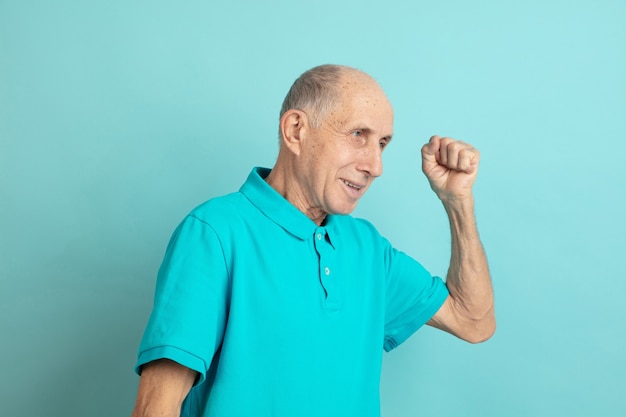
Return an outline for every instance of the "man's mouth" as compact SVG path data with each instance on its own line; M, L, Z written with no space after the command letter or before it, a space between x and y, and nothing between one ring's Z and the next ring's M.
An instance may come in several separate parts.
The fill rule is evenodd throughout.
M358 191L359 191L364 187L350 182L346 180L342 179L343 183L347 185L347 186L352 188Z

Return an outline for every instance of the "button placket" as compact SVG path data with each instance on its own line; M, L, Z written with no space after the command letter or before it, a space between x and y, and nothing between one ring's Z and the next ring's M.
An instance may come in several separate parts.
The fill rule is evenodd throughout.
M339 308L339 302L336 279L333 276L333 265L334 251L327 238L325 228L317 228L315 235L315 247L319 257L319 275L320 283L324 289L325 295L324 303L326 308L333 310Z

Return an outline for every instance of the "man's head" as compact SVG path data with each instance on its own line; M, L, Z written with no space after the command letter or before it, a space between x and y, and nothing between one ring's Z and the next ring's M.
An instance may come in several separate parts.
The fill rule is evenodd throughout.
M325 65L308 70L294 83L283 103L280 122L281 150L273 174L267 181L292 203L319 224L327 214L347 214L353 211L358 201L374 179L382 174L382 151L391 139L393 128L393 110L381 87L368 75L356 69L341 66Z

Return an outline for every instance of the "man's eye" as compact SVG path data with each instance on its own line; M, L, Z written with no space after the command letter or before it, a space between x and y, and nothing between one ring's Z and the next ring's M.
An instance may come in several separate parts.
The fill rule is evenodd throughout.
M362 131L358 130L351 133L354 135L352 136L359 137L362 135Z
M384 149L386 147L388 143L386 141L382 141L379 143L379 147L382 149Z

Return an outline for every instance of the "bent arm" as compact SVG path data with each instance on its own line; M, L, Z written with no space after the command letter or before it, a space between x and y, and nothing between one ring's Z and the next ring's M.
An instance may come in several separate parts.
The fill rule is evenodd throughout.
M443 138L434 135L427 144L422 147L422 168L430 183L431 187L443 203L450 222L452 242L451 259L446 282L449 292L449 296L440 309L427 324L443 330L472 343L477 343L488 339L495 331L494 301L490 275L485 254L477 230L474 213L474 200L472 189L477 175L480 157L480 153L472 145L449 138Z
M190 369L175 362L165 359L149 362L142 369L137 398L134 410L131 417L176 417L180 416L181 405L194 383L197 373Z
M478 343L486 340L492 336L495 330L494 298L489 270L485 253L479 238L474 215L474 201L472 196L458 201L443 201L450 222L452 247L450 264L446 282L450 295L439 310L427 324L443 330L471 343Z

